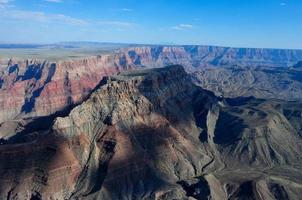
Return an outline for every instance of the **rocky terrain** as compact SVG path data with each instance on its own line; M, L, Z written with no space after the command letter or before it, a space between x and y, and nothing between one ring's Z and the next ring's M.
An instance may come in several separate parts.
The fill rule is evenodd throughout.
M292 66L302 59L302 50L267 49L239 48L220 47L210 46L192 46L189 45L185 46L143 46L137 47L121 48L120 52L128 57L136 64L155 67L168 65L171 64L181 64L188 70L194 70L206 67L216 67L233 66L233 65L245 67L256 67L260 66L271 67L290 67Z
M270 98L290 100L302 99L302 72L297 63L294 67L289 68L263 67L240 67L236 66L220 68L207 68L196 71L192 73L194 82L204 88L213 91L217 96L232 97L240 97L244 96L246 97L253 96L259 98Z
M227 98L217 97L211 92L196 86L181 65L157 69L139 70L123 72L113 76L102 75L102 79L94 84L98 86L77 106L67 111L60 117L54 117L48 128L34 131L27 130L7 140L2 140L0 147L0 199L168 199L286 199L300 199L302 191L301 155L302 145L301 141L302 113L301 101L265 100L253 98ZM41 117L37 117L32 122L40 123Z
M302 192L301 177L302 95L302 77L301 70L302 50L245 49L199 46L141 46L139 47L127 47L98 56L81 57L55 60L6 58L0 61L0 142L0 199L166 199L299 199ZM182 64L161 69L148 69L162 67L171 64Z
M218 89L228 95L228 90L233 87L232 80L225 87L217 83L219 88L213 88L211 81L217 73L225 75L220 79L223 81L234 75L231 71L224 72L225 68L234 65L241 66L247 70L254 66L261 66L260 70L255 72L261 71L265 73L267 77L262 78L258 81L260 85L270 85L270 80L274 86L267 86L265 96L270 97L274 96L268 92L276 94L284 87L284 82L288 83L288 89L285 88L281 97L287 96L292 97L300 97L300 72L296 74L295 70L287 72L287 66L291 66L302 59L302 51L296 50L252 49L229 48L205 46L141 46L135 47L122 48L115 52L104 54L99 56L95 56L71 59L61 59L56 61L52 61L35 59L25 59L4 58L0 60L0 108L6 111L0 114L0 124L7 121L14 120L18 120L26 117L45 116L52 114L67 108L71 105L75 105L84 100L96 86L103 76L112 74L129 69L145 67L161 67L172 64L182 64L188 72L192 73L202 70L207 67L215 67L223 68L221 73L211 70L196 75L197 83L208 89L213 90L216 94ZM269 72L262 70L262 66L276 67L280 66L284 68ZM280 84L268 75L272 73L279 74ZM249 83L241 85L244 87L251 87L255 90L262 86L254 86ZM247 91L241 91L237 94L252 93ZM247 77L249 82L255 79L252 77ZM243 77L248 76L251 72L247 72ZM246 81L242 78L241 82ZM263 73L259 75L263 77Z
M81 59L65 60L56 62L52 62L41 60L17 60L11 59L2 61L0 69L0 108L4 111L0 113L0 128L1 132L0 137L4 137L13 133L16 129L8 130L2 126L8 123L16 125L12 127L22 127L25 118L48 116L65 110L72 106L76 105L86 99L102 78L104 76L113 74L131 68L131 65L123 62L118 56L106 55L91 57ZM5 136L3 130L5 129Z

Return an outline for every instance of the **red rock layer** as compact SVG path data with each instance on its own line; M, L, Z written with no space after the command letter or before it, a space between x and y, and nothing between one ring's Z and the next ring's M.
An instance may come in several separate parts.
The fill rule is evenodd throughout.
M65 108L70 105L76 104L82 102L91 92L104 76L111 75L115 73L130 68L132 63L122 62L118 56L106 55L102 56L81 59L70 60L53 63L45 61L35 60L18 61L10 60L5 64L4 60L0 69L0 107L3 112L0 113L0 123L8 120L19 119L24 117L45 116L52 114Z

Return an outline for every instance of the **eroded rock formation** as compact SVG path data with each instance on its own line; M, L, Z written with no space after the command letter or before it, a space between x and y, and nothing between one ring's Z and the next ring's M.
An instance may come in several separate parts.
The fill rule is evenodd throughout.
M181 66L171 66L166 68L149 70L138 70L104 78L85 102L77 106L65 117L56 118L52 127L45 131L28 133L18 136L20 140L13 140L0 146L0 199L29 199L33 197L43 199L206 199L298 199L302 191L301 175L301 110L299 102L286 103L282 101L269 101L250 98L225 99L216 97L213 93L195 86L188 75Z
M119 51L129 58L136 64L140 64L148 66L155 66L153 67L163 66L171 64L180 64L189 69L194 69L198 68L211 67L231 66L236 65L245 67L246 66L255 67L259 66L274 67L288 67L297 63L302 57L302 51L298 50L265 49L243 48L218 47L212 46L196 46L189 45L185 46L152 46L138 47L124 48Z
M110 75L127 68L127 65L120 65L118 60L111 56L105 56L94 57L83 59L78 59L53 63L45 61L33 60L19 61L9 60L7 66L1 67L0 106L6 111L0 114L0 122L21 118L20 115L29 117L50 115L71 105L79 103L83 101L97 85L104 75Z
M102 78L104 76L109 75L132 68L151 67L161 67L172 64L182 64L188 72L192 72L199 71L205 67L218 67L238 65L245 67L265 66L274 67L284 67L291 66L302 59L302 51L297 50L249 49L202 46L142 46L138 47L121 48L117 51L110 54L106 55L53 62L42 60L34 60L4 59L0 61L0 108L6 112L0 112L0 123L15 121L29 117L36 117L47 116L66 109L70 106L76 105L86 99ZM293 84L289 84L289 88L294 87L293 91L288 89L284 89L285 96L300 97L301 89L300 84L296 83L295 77L299 78L300 75L285 71L278 78L284 81L288 81L287 77L292 75ZM257 91L258 86L248 85L246 87L250 86L252 91L243 90L240 94L248 95L254 92L266 97L270 97L280 92L281 83L265 89L265 91ZM201 82L209 80L206 84L202 84L203 87L217 92L216 88L209 82L216 72L209 70L209 75L205 77L199 74L195 77ZM228 90L232 90L232 84L230 88L223 87L218 89L225 93L229 94ZM254 81L249 76L250 72L246 72L245 77L250 78L246 81ZM266 84L266 79L264 78L259 84ZM228 75L221 78L228 79ZM220 72L226 74L230 72ZM221 86L220 82L217 87ZM244 83L241 87L245 87Z
M213 91L216 95L221 96L234 98L235 97L246 97L253 96L258 98L271 99L269 98L288 100L293 100L302 99L302 71L297 68L291 68L245 67L227 67L223 68L208 68L193 72L192 74L195 83L206 89Z

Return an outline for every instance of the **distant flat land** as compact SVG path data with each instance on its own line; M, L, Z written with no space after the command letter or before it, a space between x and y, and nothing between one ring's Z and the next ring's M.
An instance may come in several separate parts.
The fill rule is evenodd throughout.
M72 42L70 43L63 43L47 45L31 44L0 44L0 59L20 58L21 59L40 59L55 60L53 61L72 58L78 58L90 56L94 56L106 53L106 54L111 53L120 48L130 46L126 44L104 43L100 43Z
M18 58L25 59L34 58L38 59L57 60L72 58L78 58L88 56L92 56L99 55L103 53L109 53L113 51L102 49L84 49L80 48L74 49L63 49L59 48L45 49L39 49L41 48L33 49L1 49L0 47L0 59Z

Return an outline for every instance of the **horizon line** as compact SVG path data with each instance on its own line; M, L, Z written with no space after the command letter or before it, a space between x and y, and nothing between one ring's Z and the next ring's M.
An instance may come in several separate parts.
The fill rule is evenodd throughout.
M244 49L260 49L281 50L301 50L302 52L302 47L300 48L293 48L273 47L265 47L245 46L234 46L230 45L230 46L225 45L211 44L188 44L172 43L166 42L168 43L162 42L164 43L145 43L117 42L97 41L84 41L78 40L80 41L69 41L49 42L38 42L34 43L28 42L8 42L0 41L0 45L0 49L27 49L25 48L5 48L1 47L1 45L35 45L43 47L44 46L59 45L63 45L65 42L66 44L70 43L71 45L76 43L91 44L102 44L123 45L127 45L136 46L134 45L141 46L194 46L215 47L225 48ZM39 47L35 48L38 49Z

